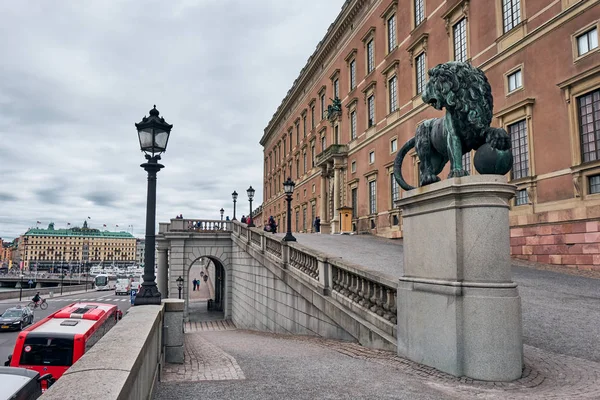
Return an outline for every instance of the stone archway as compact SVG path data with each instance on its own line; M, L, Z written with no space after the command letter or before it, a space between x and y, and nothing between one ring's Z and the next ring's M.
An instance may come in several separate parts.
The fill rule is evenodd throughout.
M185 299L186 303L186 316L187 320L195 322L224 319L228 308L226 292L227 275L225 268L220 260L214 257L208 256L203 256L190 264L186 272L185 282L187 282ZM193 284L194 280L199 281L198 285Z

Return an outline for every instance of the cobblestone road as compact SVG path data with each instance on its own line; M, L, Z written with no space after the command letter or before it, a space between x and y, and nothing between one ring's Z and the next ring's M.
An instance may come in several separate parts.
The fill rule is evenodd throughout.
M457 378L428 367L403 359L390 352L368 349L357 344L304 336L283 335L241 330L228 330L216 332L186 333L186 360L183 366L174 367L170 365L165 367L162 381L157 388L154 399L188 398L219 399L313 399L317 398L338 399L527 399L600 399L600 364L578 358L556 354L525 345L526 366L522 379L508 383L481 382L466 378Z

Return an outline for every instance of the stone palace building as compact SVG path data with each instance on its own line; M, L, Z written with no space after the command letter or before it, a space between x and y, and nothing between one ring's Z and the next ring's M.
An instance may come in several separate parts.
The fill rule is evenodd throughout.
M87 263L91 265L131 265L136 263L136 238L128 232L114 232L89 228L86 220L81 227L74 227L66 229L55 229L54 223L50 223L47 229L32 228L19 238L18 245L21 256L22 266L25 270L34 269L41 271L49 271Z
M423 103L420 96L428 79L427 69L451 60L468 62L484 70L492 87L494 99L494 119L491 126L502 127L511 135L514 166L509 178L519 188L510 212L512 254L533 261L569 265L584 269L600 269L600 51L598 45L600 0L347 0L268 124L260 141L264 149L264 183L263 222L272 214L284 231L286 209L282 183L289 175L296 183L292 213L292 228L298 232L312 232L314 216L320 216L322 233L357 232L396 238L402 236L402 215L393 202L403 196L392 175L394 157L403 144L414 135L416 127L425 119L443 116L440 112ZM416 186L419 160L413 150L404 162L403 173L409 183ZM474 173L471 153L463 158L464 167ZM446 179L448 167L439 177Z

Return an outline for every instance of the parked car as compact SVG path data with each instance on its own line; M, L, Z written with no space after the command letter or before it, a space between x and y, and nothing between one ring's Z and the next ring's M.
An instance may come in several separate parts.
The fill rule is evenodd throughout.
M0 317L0 330L4 331L9 330L20 330L24 327L28 325L33 323L34 315L30 308L26 307L17 306L7 309Z
M43 394L41 382L46 380L49 388L54 382L51 374L46 374L40 377L39 372L23 368L7 367L0 367L0 400L8 399L27 400L33 400L38 398Z

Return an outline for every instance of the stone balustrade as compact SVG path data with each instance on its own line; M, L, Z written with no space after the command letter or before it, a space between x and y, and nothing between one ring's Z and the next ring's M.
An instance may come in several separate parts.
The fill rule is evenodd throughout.
M297 269L311 277L317 280L319 279L319 273L318 262L317 257L304 252L296 248L290 248L289 259L289 265Z
M248 228L244 225L235 223L232 237L239 237L248 249L253 249L272 264L283 270L294 271L305 286L333 301L337 307L344 309L346 313L350 312L356 319L360 319L366 329L357 329L356 338L370 330L373 337L381 338L374 341L368 338L360 339L361 343L381 348L394 349L397 335L397 282L393 277L367 270L360 266L348 263L338 258L332 258L295 242L287 242L264 232L257 228Z
M277 239L269 238L270 237L265 237L266 241L266 251L270 254L271 254L280 259L282 258L282 246L281 242Z
M207 233L228 232L232 232L232 221L228 221L207 219L171 219L171 223L159 223L159 233L176 232L188 232Z

